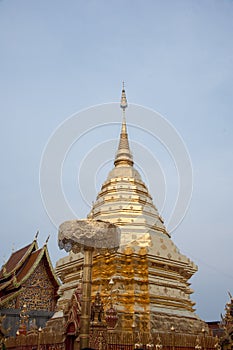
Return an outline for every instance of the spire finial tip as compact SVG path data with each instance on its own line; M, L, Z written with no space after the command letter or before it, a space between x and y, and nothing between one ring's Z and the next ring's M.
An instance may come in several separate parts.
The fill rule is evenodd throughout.
M123 80L122 88L121 101L120 106L123 110L124 113L125 111L126 107L127 109L128 103L127 105L127 100L125 92L125 83Z

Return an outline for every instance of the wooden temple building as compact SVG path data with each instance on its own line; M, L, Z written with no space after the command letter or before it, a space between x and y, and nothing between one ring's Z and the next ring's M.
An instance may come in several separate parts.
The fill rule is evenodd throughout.
M44 327L46 323L54 313L58 297L57 293L60 283L55 273L48 253L47 241L42 248L38 248L37 238L37 234L33 242L18 250L12 253L10 257L2 267L0 274L0 314L5 316L3 322L4 328L9 330L9 335L13 335L24 330L20 328L20 317L24 316L25 324L27 329L34 328Z

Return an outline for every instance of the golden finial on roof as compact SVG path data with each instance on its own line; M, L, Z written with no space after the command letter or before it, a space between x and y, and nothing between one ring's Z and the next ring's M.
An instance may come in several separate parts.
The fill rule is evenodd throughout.
M4 263L2 267L2 272L3 276L7 273L6 266L6 262L4 259Z
M45 244L47 244L49 240L50 236L50 234L49 234L46 240Z
M123 80L122 92L121 97L121 101L120 106L123 110L124 113L126 111L124 110L128 107L127 100L125 91L125 87L124 82Z
M13 274L13 278L12 281L15 286L17 283L16 273L14 270Z
M128 165L132 166L133 164L133 160L129 145L127 130L125 115L125 109L128 107L125 91L124 81L123 83L122 94L121 98L121 102L120 106L123 110L123 118L122 122L120 138L118 148L114 162L115 166L124 166Z
M39 230L36 231L38 232L36 232L34 240L37 240L39 234Z

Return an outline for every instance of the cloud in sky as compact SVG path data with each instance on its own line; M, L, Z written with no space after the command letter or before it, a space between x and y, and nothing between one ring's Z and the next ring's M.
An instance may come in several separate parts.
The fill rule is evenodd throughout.
M218 320L228 298L227 291L233 291L232 255L231 250L233 238L231 220L233 203L232 174L233 139L232 135L233 47L232 43L233 25L233 2L228 0L190 1L103 1L43 1L0 1L0 31L1 63L0 67L1 121L0 135L1 145L1 217L2 237L0 257L9 257L13 241L17 249L30 241L39 228L41 245L50 232L49 250L54 262L64 253L58 250L56 229L51 223L43 207L39 186L39 167L43 150L54 129L68 117L79 110L98 104L118 101L120 97L121 83L125 79L128 101L148 107L159 112L169 120L182 136L191 156L194 178L193 196L187 215L172 237L177 246L199 265L199 271L192 280L192 286L195 292L191 299L197 302L197 313L205 320ZM101 142L110 137L114 140L119 136L119 129L117 125L101 134ZM137 139L143 142L143 136L129 127L129 136L132 141L132 149ZM88 208L77 195L77 206L82 216L87 214ZM96 188L104 181L111 163L99 173ZM153 146L155 155L167 164L159 144ZM157 205L157 195L155 178L151 191ZM143 170L151 172L150 164L139 164ZM73 166L69 163L65 172L77 169L77 163ZM165 165L166 171L172 173L174 169ZM173 197L173 182L168 185ZM88 138L82 147L89 148ZM78 162L74 152L70 158ZM133 157L137 161L136 148ZM119 123L122 118L119 109ZM96 121L102 119L96 114Z

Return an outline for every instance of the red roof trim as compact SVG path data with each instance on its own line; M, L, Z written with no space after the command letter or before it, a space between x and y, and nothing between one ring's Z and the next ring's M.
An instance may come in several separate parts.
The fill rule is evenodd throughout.
M11 255L7 262L5 263L0 272L0 280L9 277L14 272L20 268L20 267L32 251L38 249L37 241L35 239L32 243L22 248L11 254ZM4 270L5 268L5 272ZM0 282L1 284L1 280Z
M54 272L53 266L52 266L47 249L47 248L46 244L44 247L32 253L24 266L17 276L17 282L18 280L17 286L19 286L27 280L34 271L44 256L46 260L48 264L50 275L53 281L53 285L57 287L58 288L60 284Z

